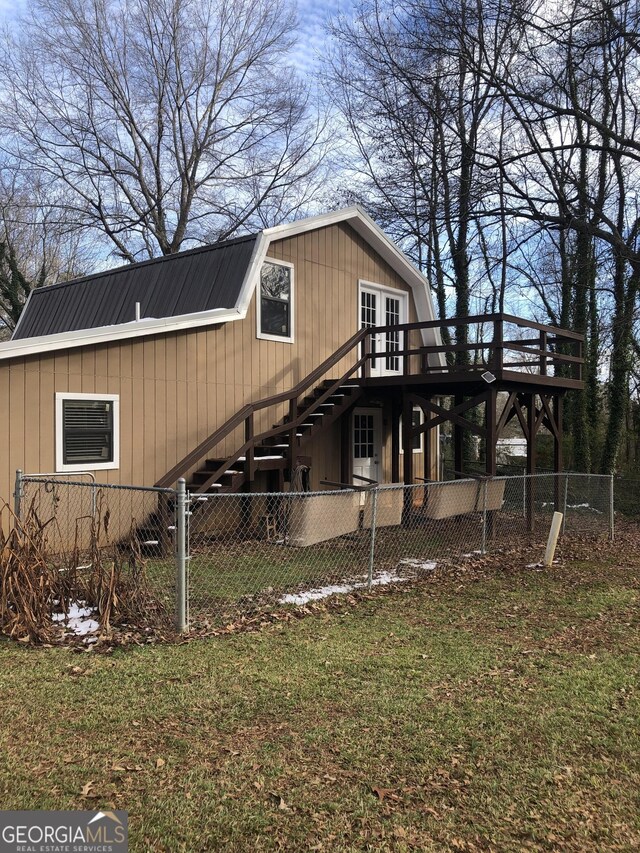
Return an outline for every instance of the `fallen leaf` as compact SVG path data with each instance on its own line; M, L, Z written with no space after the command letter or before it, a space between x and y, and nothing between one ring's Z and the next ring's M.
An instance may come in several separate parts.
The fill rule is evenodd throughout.
M162 768L165 764L166 763L164 759L160 758L159 757L156 761L156 765L155 765L157 769Z
M388 797L393 794L393 789L387 789L379 787L373 787L372 790L373 794L381 801L383 801L385 797Z
M86 798L96 795L90 793L94 783L93 781L88 781L83 787L81 793L81 797Z

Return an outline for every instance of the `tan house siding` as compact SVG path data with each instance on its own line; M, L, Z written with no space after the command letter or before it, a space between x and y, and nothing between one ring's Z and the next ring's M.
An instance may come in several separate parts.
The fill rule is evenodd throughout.
M216 326L83 347L0 362L0 497L9 500L17 467L27 472L55 471L55 392L72 392L118 394L120 398L120 468L97 472L98 481L151 485L245 403L294 386L357 331L357 296L359 279L411 292L397 274L346 224L338 224L272 243L267 256L295 264L295 342L283 343L256 339L256 296L245 319ZM313 483L316 487L320 479L339 479L340 426L335 425L313 444ZM257 428L271 426L285 411L267 411ZM226 443L225 452L233 452L241 436L241 430ZM416 320L414 302L409 296L409 320ZM345 371L355 358L355 352L341 364Z

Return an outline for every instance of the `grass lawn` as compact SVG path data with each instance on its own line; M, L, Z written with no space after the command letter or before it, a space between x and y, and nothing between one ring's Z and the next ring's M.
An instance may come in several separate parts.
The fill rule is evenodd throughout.
M612 553L604 547L598 552L586 548L562 568L547 571L524 569L522 564L444 572L416 585L319 610L305 619L276 622L258 633L237 634L171 646L152 645L104 654L74 654L66 649L31 649L0 641L0 797L1 808L121 808L129 811L131 851L294 850L631 850L640 848L640 550Z

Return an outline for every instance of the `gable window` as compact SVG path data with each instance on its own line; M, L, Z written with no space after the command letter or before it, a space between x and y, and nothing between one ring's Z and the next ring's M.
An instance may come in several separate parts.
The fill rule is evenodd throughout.
M118 395L70 393L57 393L56 398L56 471L73 471L115 469L119 467L119 399Z
M293 342L293 265L285 262L266 260L263 265L261 271L259 296L257 301L258 329L258 338L289 342Z

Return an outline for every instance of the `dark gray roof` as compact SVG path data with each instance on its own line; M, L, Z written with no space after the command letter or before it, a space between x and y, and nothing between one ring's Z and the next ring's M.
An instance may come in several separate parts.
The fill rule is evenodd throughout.
M34 290L13 336L13 340L126 323L135 320L135 303L140 302L142 317L164 318L216 309L233 308L236 304L258 235L251 235L147 261L116 268L76 280Z

